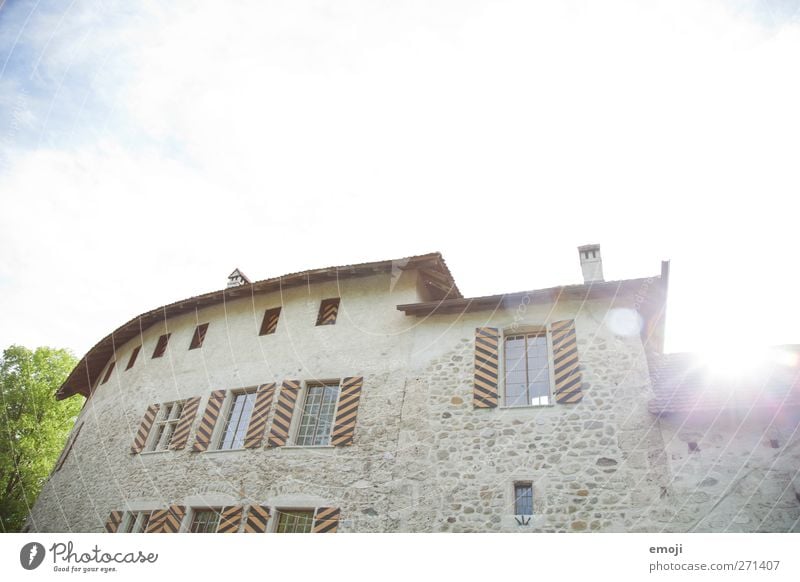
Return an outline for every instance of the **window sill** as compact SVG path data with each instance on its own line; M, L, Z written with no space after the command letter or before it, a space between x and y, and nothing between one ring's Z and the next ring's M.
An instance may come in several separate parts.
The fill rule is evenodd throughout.
M142 456L149 455L156 455L168 453L173 452L175 452L170 449L162 449L164 450L143 451L138 454Z
M544 405L535 405L513 406L499 406L498 408L503 410L532 409L538 409L553 408L557 405L553 404L546 404Z
M242 447L241 448L221 449L209 449L203 452L205 454L226 453L239 452L249 450L248 448ZM258 449L253 449L256 450Z
M285 449L333 449L337 448L333 445L285 445L278 448Z

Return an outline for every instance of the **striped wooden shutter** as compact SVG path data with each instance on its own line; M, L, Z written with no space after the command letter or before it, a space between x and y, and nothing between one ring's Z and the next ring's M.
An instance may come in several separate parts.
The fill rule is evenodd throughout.
M493 408L498 406L498 384L499 354L498 350L499 338L499 329L489 327L475 328L475 359L473 393L473 408Z
M337 446L353 445L354 431L363 381L363 377L350 377L343 380L340 394L338 407L332 435L332 444Z
M160 407L159 404L153 404L148 407L142 420L131 448L131 454L136 454L141 452L145 445L146 441Z
M243 506L234 506L230 507L224 508L220 515L220 521L218 526L217 533L237 533L241 522L244 508Z
M210 396L203 416L197 429L195 442L192 449L193 452L202 452L208 449L214 429L216 423L225 397L225 390L215 390Z
M184 404L180 419L173 434L170 439L169 448L173 450L179 450L185 448L197 411L199 407L200 397L194 397L187 400Z
M247 448L259 448L262 444L268 416L274 395L276 384L270 383L259 387L256 394L256 399L246 434L244 446Z
M267 447L276 447L286 445L288 438L291 421L300 386L300 382L296 380L284 380L280 392L267 443Z
M582 401L582 374L580 369L574 320L564 320L552 323L551 329L554 363L555 389L556 403L576 403Z
M116 533L122 520L123 512L119 511L112 511L105 525L105 531L108 533Z
M164 510L157 510L152 513L147 529L147 533L179 533L181 524L185 514L185 506L173 505Z
M334 325L336 322L340 302L340 298L329 298L331 299L326 299L321 302L320 308L316 325L318 326L325 325Z
M164 509L165 510L157 510L153 511L147 525L146 533L162 533L164 523L168 510Z
M268 520L270 519L270 515L269 508L265 506L261 506L251 505L248 509L247 517L245 522L244 533L262 533L266 532Z
M312 529L312 533L334 533L337 531L339 518L339 508L327 507L317 508L314 520L314 524Z

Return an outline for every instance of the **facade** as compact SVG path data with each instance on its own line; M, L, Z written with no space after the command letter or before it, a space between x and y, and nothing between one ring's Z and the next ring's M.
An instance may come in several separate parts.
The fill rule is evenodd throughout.
M157 308L121 326L90 350L57 393L57 399L81 394L88 399L63 452L32 511L27 527L35 531L182 532L376 532L799 531L800 509L796 428L798 417L791 363L774 385L777 398L754 397L734 407L709 397L708 384L685 358L663 354L668 265L651 278L604 282L598 245L578 248L585 283L534 291L464 299L440 254L303 272L252 283L236 269L225 289ZM742 407L756 404L759 414L741 416Z

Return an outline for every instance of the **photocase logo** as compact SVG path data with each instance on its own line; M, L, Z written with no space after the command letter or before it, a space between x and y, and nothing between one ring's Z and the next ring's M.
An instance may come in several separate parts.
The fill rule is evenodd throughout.
M38 567L44 559L45 555L45 549L42 544L35 542L30 542L23 546L20 552L20 562L23 568L27 570L32 570Z

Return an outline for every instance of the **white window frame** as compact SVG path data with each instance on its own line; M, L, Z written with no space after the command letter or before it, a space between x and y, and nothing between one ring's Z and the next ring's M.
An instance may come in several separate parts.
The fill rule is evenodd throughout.
M217 434L213 436L212 442L216 445L210 450L225 451L232 451L245 449L244 444L248 427L252 418L252 413L255 407L257 386L247 388L228 390L226 394L226 403L223 408L224 412L218 419L215 429ZM234 408L237 396L253 394L253 406L247 419L244 436L242 440L242 446L238 447L222 448ZM241 422L241 415L239 420Z
M224 507L218 507L198 506L196 507L191 507L188 524L186 531L188 533L216 533L219 528L221 520L221 515ZM216 524L213 532L193 532L192 529L198 514L203 512L213 512L217 515Z
M293 446L304 447L329 447L333 446L331 442L339 407L339 403L341 396L341 379L330 379L328 380L317 380L304 382L303 388L298 396L298 408L293 416L290 432L292 436L291 443ZM300 444L299 440L302 426L302 422L309 393L311 388L323 386L331 387L335 385L337 389L337 393L330 426L330 431L328 435L328 442L325 444ZM317 426L319 422L319 414L317 417Z
M270 521L273 522L272 527L268 529L273 533L309 533L313 531L316 514L316 507L284 507L273 507L271 512L273 516ZM280 518L282 513L289 513L292 512L309 512L311 515L311 524L308 532L280 532Z
M147 443L144 452L165 452L170 450L170 444L181 417L187 400L179 400L161 404L157 416L149 433ZM169 437L163 446L159 447L167 430L169 430ZM169 416L165 418L167 407L169 407Z
M500 340L498 370L498 386L502 391L500 398L503 408L516 409L553 407L555 403L555 380L554 359L551 329L550 325L544 326L527 326L507 327L502 330ZM509 405L507 397L506 384L506 338L521 335L542 335L546 337L547 349L547 360L549 380L548 404Z
M118 532L123 533L145 533L147 525L149 525L149 520L154 512L154 510L138 510L125 512L123 522L123 526L118 529ZM147 516L147 520L145 523L145 513Z

